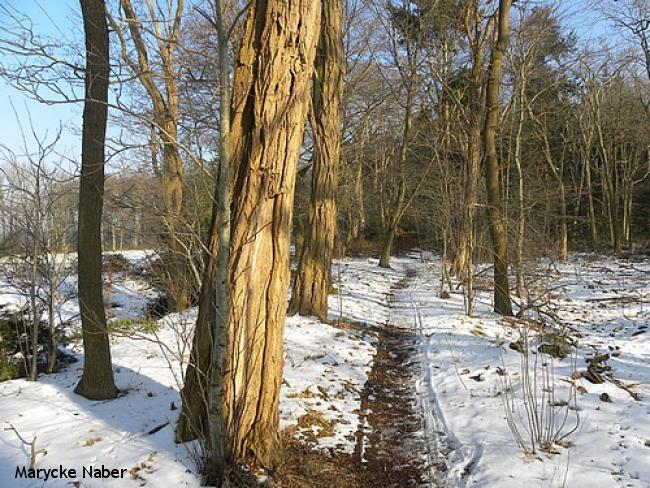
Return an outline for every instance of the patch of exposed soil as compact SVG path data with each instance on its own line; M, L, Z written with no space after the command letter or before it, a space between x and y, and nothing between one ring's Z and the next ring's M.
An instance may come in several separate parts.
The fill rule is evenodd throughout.
M427 450L422 434L422 420L415 390L415 380L418 373L417 350L417 337L410 332L388 327L381 334L372 369L361 395L361 411L359 428L357 432L354 459L361 469L368 487L416 487L428 483L426 476L427 470L425 454Z
M416 380L421 373L418 359L418 336L409 328L398 328L388 324L378 332L377 351L366 383L362 391L358 428L354 438L355 448L353 455L332 451L328 453L318 450L313 442L297 441L288 434L285 438L283 457L285 461L273 476L273 485L294 488L320 487L327 488L378 488L430 486L433 480L428 479L427 448L423 432L423 420L415 388ZM405 288L415 275L415 270L407 270L407 276L396 285L396 289ZM394 299L391 293L389 302Z

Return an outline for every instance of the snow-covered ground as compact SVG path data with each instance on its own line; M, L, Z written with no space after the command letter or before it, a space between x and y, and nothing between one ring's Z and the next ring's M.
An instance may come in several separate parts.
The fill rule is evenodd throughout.
M404 322L415 323L422 337L421 354L425 369L419 388L424 407L428 411L430 438L444 449L450 449L451 473L450 486L488 486L649 487L650 483L650 335L650 261L632 262L576 256L569 261L548 269L552 291L549 313L555 312L578 341L577 359L554 360L555 401L559 404L570 399L571 383L577 390L577 410L558 407L557 427L567 418L563 432L569 431L579 419L577 430L568 437L570 448L554 447L555 454L524 455L515 440L505 418L504 397L515 405L514 421L525 438L527 422L521 387L521 354L508 346L518 335L516 322L498 319L490 310L490 294L480 293L475 318L463 316L464 305L462 295L453 292L449 299L438 298L439 263L421 264L408 260L394 261L394 266L417 269L417 275L397 300L403 307ZM593 357L594 351L613 354L607 362L614 377L640 396L639 401L609 380L597 385L571 374L576 370L586 371L585 358ZM604 392L612 403L599 399ZM445 432L441 443L435 432ZM503 391L508 384L513 388L508 392ZM552 360L544 354L544 362Z
M420 359L424 368L416 388L427 420L424 434L429 440L432 461L444 456L449 467L448 486L568 486L573 487L650 486L650 338L646 328L650 319L650 261L632 262L578 255L556 268L549 265L551 291L541 281L534 291L552 300L543 311L562 320L579 345L575 365L579 371L587 370L584 358L610 351L611 375L640 395L640 401L609 380L596 385L574 374L574 359L553 360L557 401L577 387L578 430L568 437L570 448L555 446L556 454L523 455L505 419L504 398L512 400L518 408L514 419L520 427L520 353L508 346L518 338L517 322L500 319L490 311L490 294L481 291L474 318L465 317L462 293L453 289L449 299L439 298L439 261L423 262L414 256L393 259L393 270L379 269L375 259L347 259L337 263L332 274L338 293L330 296L330 318L349 321L350 327L323 324L313 318L288 317L285 336L286 362L281 407L282 426L292 428L297 436L329 450L352 451L359 421L360 394L372 365L377 339L374 329L387 325L413 329L420 337ZM16 466L29 465L29 450L8 427L13 426L25 440L37 440L37 467L102 465L129 470L125 480L95 482L86 479L82 486L200 486L200 481L191 458L191 446L173 444L173 428L180 404L178 385L196 311L192 310L160 320L158 333L112 339L112 353L117 384L126 394L110 402L91 402L72 393L83 368L81 361L54 375L42 376L36 384L19 379L0 383L0 486L43 486L42 481L14 481ZM131 316L139 314L150 290L133 285L128 278L114 297ZM567 430L573 425L576 410L568 411ZM69 486L68 480L54 481L44 486ZM611 403L600 401L601 393L608 393Z

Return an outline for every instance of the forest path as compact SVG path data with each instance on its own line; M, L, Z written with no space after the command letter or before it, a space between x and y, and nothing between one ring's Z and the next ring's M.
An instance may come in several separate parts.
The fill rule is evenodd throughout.
M444 449L438 447L446 443L440 437L445 435L444 431L431 431L431 427L440 423L431 421L432 409L429 405L429 397L424 398L419 388L424 377L422 361L422 339L418 322L418 315L411 291L417 287L418 274L416 266L400 263L405 276L392 287L387 297L390 312L385 325L379 333L379 341L371 370L361 395L360 421L356 436L355 459L363 468L370 486L400 487L417 486L445 487L448 468Z

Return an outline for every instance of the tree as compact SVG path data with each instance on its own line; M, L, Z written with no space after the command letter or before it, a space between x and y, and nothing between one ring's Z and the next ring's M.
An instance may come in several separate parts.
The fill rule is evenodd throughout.
M486 163L486 185L489 209L490 231L493 247L494 273L494 311L503 315L512 315L508 278L507 235L501 192L500 170L497 153L496 140L496 132L499 115L499 95L502 72L503 59L508 46L509 30L509 19L511 0L499 0L496 41L491 52L486 91L486 111L483 135L484 152Z
M289 275L289 243L296 170L310 93L310 84L319 28L320 4L313 0L293 2L257 0L250 8L233 83L232 158L234 173L231 249L229 268L230 302L229 338L226 359L225 398L226 410L229 414L226 444L233 460L252 459L267 467L273 467L278 461L279 421L279 398L283 367L283 334ZM278 19L287 19L279 25Z
M218 173L215 179L210 225L205 245L204 268L199 298L198 313L190 358L181 395L183 399L182 411L176 430L176 439L183 441L190 440L199 435L210 436L210 462L221 466L225 461L225 451L223 429L223 384L225 355L228 333L230 290L228 278L229 248L231 228L230 211L232 204L232 179L230 143L231 109L229 43L240 16L246 11L246 6L236 14L230 26L226 25L225 4L220 0L215 0L214 16L199 10L217 32L217 41L219 80L219 158Z
M641 49L642 61L648 78L650 81L650 2L647 0L615 0L615 2L604 0L596 0L596 5L603 13L616 27L625 31L633 36Z
M400 89L403 89L405 98L401 132L401 139L396 158L396 169L397 187L393 199L389 197L387 215L384 224L382 246L379 263L379 267L390 268L390 258L399 224L412 199L407 199L408 184L407 179L407 164L412 134L413 118L419 81L418 70L418 65L423 39L423 26L425 13L413 2L407 2L402 5L395 4L388 2L388 12L390 16L389 35L389 49L391 60L399 74L400 80Z
M289 279L289 243L297 162L303 136L320 21L320 3L313 0L302 0L290 3L279 0L257 0L250 5L233 80L232 115L229 142L233 175L233 198L231 220L230 258L228 267L229 315L224 369L222 405L224 432L225 464L253 462L265 467L273 467L278 461L279 423L279 398L283 367L283 334ZM210 471L222 474L224 466L212 466Z
M136 60L130 55L126 35L113 17L109 16L112 29L117 33L121 48L121 56L134 76L139 79L151 102L152 142L151 140L153 169L161 183L163 202L162 212L168 249L171 253L168 283L170 301L174 310L183 310L189 305L191 292L187 279L184 279L185 271L184 259L192 259L186 256L183 233L180 228L183 220L185 173L180 153L178 137L179 103L179 93L176 54L179 41L184 2L177 0L169 20L161 20L156 12L161 10L151 1L146 1L149 15L146 23L151 25L151 33L145 28L145 21L139 18L130 0L119 0L136 54ZM160 58L161 73L157 74L152 61L147 34L155 39L155 54ZM158 139L162 145L162 168L157 162ZM167 7L171 10L171 4Z
M314 315L326 321L331 280L331 268L337 224L337 206L338 170L341 147L342 99L344 76L343 41L343 9L342 0L322 0L321 28L314 79L311 125L314 140L311 191L308 213L308 222L292 289L292 296L289 314Z
M47 358L46 372L53 373L57 365L57 347L60 330L57 326L57 318L63 304L72 294L63 292L64 282L71 272L68 265L69 249L65 238L69 230L68 223L61 215L65 215L70 180L57 168L49 167L55 154L60 132L53 138L38 137L29 118L35 149L29 150L27 139L23 133L24 153L19 155L0 145L0 160L3 164L0 172L5 178L0 186L3 221L6 214L11 216L11 231L1 237L9 255L3 260L4 279L18 295L24 298L29 316L29 321L28 348L21 347L27 376L30 380L37 380L40 359ZM47 322L47 330L43 326L43 315Z
M224 21L225 9L221 0L215 0L216 27L218 38L218 43L220 86L220 151L219 172L215 187L214 226L217 230L217 255L214 272L215 291L213 301L214 317L212 331L212 347L208 405L210 430L209 443L212 455L212 462L219 475L227 461L226 426L225 398L226 354L228 342L230 287L228 272L228 266L230 258L230 247L231 229L230 212L232 203L231 182L230 131L230 101L229 58L228 54L229 40Z
M116 397L118 392L114 382L102 290L101 262L102 258L101 229L104 184L105 140L108 110L109 57L109 39L104 0L80 0L82 10L86 51L85 92L82 132L82 154L79 196L78 229L78 263L79 295L85 359L83 373L75 392L89 399L108 399Z

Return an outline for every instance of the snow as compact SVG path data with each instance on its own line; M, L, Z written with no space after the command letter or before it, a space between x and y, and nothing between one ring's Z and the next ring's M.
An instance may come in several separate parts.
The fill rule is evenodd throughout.
M570 449L559 448L559 454L525 456L514 440L505 420L503 396L504 383L496 368L504 368L511 375L517 398L521 355L507 346L518 335L508 323L490 312L490 296L481 293L475 317L464 317L462 295L454 294L447 300L438 298L439 263L417 265L407 261L398 261L397 266L417 268L419 274L406 292L403 301L411 303L411 311L405 313L417 326L422 337L421 352L425 370L419 389L429 414L427 430L445 432L452 462L452 486L567 486L576 487L613 486L650 487L650 406L649 397L650 363L648 355L650 344L647 333L634 334L650 323L650 311L648 307L650 262L632 264L614 259L588 261L585 256L576 256L571 261L560 264L552 277L556 297L552 302L562 320L576 329L580 336L576 366L585 370L585 358L593 355L594 346L605 352L619 348L620 355L608 361L616 378L635 385L634 390L642 396L641 402L633 400L628 393L609 382L594 385L582 378L576 382L587 392L578 395L579 429L568 438L573 445ZM562 361L555 359L555 372L558 397L565 395L573 370L571 357ZM596 291L608 298L634 297L638 300L632 304L625 301L607 302L606 306L592 300ZM604 403L599 398L602 393L608 393L613 403ZM470 379L480 374L481 382Z
M556 454L525 455L516 442L505 419L504 398L509 395L517 402L521 391L520 354L508 346L519 337L517 321L502 319L491 312L490 293L480 291L474 318L465 317L463 295L455 287L447 300L439 297L440 261L431 255L425 263L413 256L392 259L393 270L380 269L374 259L347 259L336 262L332 274L337 292L330 296L330 319L346 322L325 324L312 317L288 317L285 332L286 361L281 403L281 427L294 429L296 436L323 449L353 452L355 432L359 429L360 395L370 370L377 343L376 330L385 326L409 328L418 333L422 374L417 383L418 400L427 418L422 430L430 446L428 454L432 465L443 459L449 470L442 476L449 486L566 486L577 487L650 487L650 344L648 326L650 322L650 262L575 254L567 263L537 262L534 270L539 279L535 294L552 299L544 310L561 321L578 342L577 356L553 360L557 399L567 399L572 385L582 387L577 399L580 426L569 438L570 448L555 446ZM103 465L130 470L124 480L84 480L84 486L201 486L192 458L194 444L178 445L173 442L173 427L180 410L179 385L197 311L193 309L161 319L157 333L113 338L111 346L117 385L125 394L110 402L89 401L72 393L83 368L82 360L57 374L41 376L36 384L19 379L0 383L0 486L43 486L42 480L14 480L15 466L29 464L29 450L8 427L13 426L27 441L36 437L36 448L48 451L38 455L36 467ZM137 317L154 291L137 277L115 274L111 297L118 318ZM594 351L613 354L607 362L614 376L641 396L640 402L609 380L597 385L572 375L575 368L583 372ZM331 427L300 421L315 414ZM53 480L45 486L69 486L68 480ZM147 253L134 253L130 260L147 260ZM612 403L600 401L601 393L608 393ZM74 343L71 350L80 355L80 343ZM569 427L576 411L569 409ZM153 435L147 432L168 423ZM513 390L503 392L509 381Z

